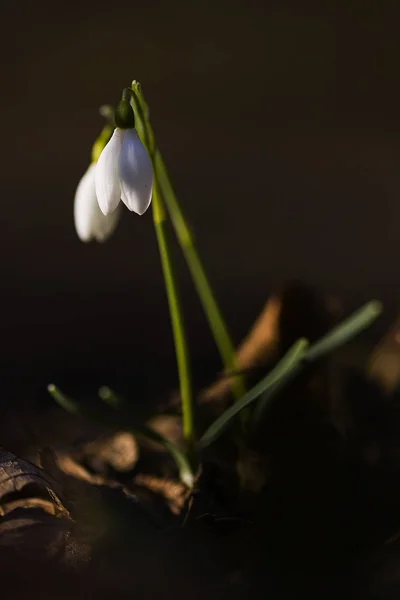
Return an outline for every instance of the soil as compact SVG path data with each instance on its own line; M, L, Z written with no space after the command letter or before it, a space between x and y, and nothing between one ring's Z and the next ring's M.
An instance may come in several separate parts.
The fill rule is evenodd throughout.
M280 599L348 597L370 600L399 598L400 594L400 404L396 394L397 370L382 358L389 349L397 353L395 326L363 367L343 367L334 356L308 371L277 398L261 425L240 446L229 432L204 454L201 471L192 494L179 481L173 461L158 447L135 439L131 434L80 420L49 404L39 413L33 405L25 415L7 413L0 429L0 440L5 440L0 456L0 565L3 596L11 598L192 598L273 598ZM239 362L250 384L278 360L290 343L302 335L316 340L339 316L311 289L292 283L268 302L265 311L238 351ZM203 428L230 402L229 377L225 375L199 395L199 422ZM176 441L181 437L179 410L173 400L166 411L148 419L150 425ZM382 370L389 364L392 380Z

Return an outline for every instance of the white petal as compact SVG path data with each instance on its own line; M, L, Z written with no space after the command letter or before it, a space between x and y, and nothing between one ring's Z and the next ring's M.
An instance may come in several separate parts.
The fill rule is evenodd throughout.
M135 129L127 129L124 133L124 137L121 151L119 159L119 173L122 198L128 209L142 215L150 205L153 185L153 170L150 158Z
M102 242L106 240L114 231L121 213L121 204L112 214L105 216L101 211L98 204L95 188L95 174L96 166L93 162L83 176L78 185L75 196L74 205L74 218L76 231L80 240L84 242L89 242L95 240Z
M117 207L121 198L121 192L118 175L118 163L121 150L124 132L117 128L114 132L110 140L103 150L96 165L96 170L95 183L97 198L100 208L104 215L108 215L114 211Z

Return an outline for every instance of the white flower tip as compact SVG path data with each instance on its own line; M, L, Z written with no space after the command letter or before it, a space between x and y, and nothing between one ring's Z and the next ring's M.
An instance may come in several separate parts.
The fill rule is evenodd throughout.
M140 217L141 216L146 213L151 203L151 196L150 196L148 204L144 208L140 210L140 209L136 211L136 215L137 213Z
M75 195L74 210L74 218L76 231L79 239L84 243L88 243L92 241L105 242L115 230L120 214L120 210L115 210L106 217L100 210L96 195L95 184L95 177L96 165L92 163L82 178L79 184Z
M87 244L93 241L94 238L91 236L89 236L85 237L81 235L79 234L81 233L77 232L78 237L80 241L86 244Z
M132 212L140 216L144 215L147 211L150 206L152 198L152 187L151 185L150 192L146 192L146 198L143 193L140 203L139 201L136 205L131 206L129 202L124 200L122 197L124 203L129 209Z
M121 198L121 190L118 178L118 163L124 137L124 132L116 127L110 140L105 147L102 152L97 163L95 171L95 188L98 202L101 212L106 216L111 215L116 210Z
M152 162L135 129L125 130L119 161L119 172L122 200L130 210L140 215L144 214L148 208L151 202L154 176Z

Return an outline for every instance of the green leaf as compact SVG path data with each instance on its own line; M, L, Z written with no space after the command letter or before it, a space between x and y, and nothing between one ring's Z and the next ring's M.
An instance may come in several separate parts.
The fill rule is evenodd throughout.
M295 343L277 365L257 384L238 401L227 409L208 429L203 435L199 443L201 449L204 449L218 438L230 423L233 418L242 410L254 402L263 394L268 390L274 388L278 382L285 380L288 375L290 375L294 365L298 364L301 359L305 356L306 349L308 346L308 341L304 339L300 339Z
M103 386L98 390L98 394L100 399L112 408L116 410L122 410L124 407L124 402L112 389L107 386Z
M372 324L372 322L382 313L382 304L377 301L371 301L358 310L310 347L306 357L307 361L312 362L333 351L347 342Z
M50 394L57 403L64 409L68 412L72 414L80 414L80 408L78 404L73 400L61 392L61 390L53 384L49 384L47 389Z
M299 340L288 352L285 356L287 359L281 369L281 375L272 386L268 387L262 394L254 410L252 418L253 424L257 425L261 421L264 412L269 405L271 400L282 388L293 380L303 368L304 364L304 359L307 355L307 351L309 346L308 342ZM279 367L282 361L277 366Z
M257 423L273 397L298 374L302 371L306 364L314 361L333 351L347 342L369 326L382 313L382 304L377 301L371 301L337 326L308 349L306 340L300 340L293 346L272 371L237 402L226 410L209 428L200 439L200 448L205 448L218 438L236 415L247 406L262 396L254 415L254 421Z
M190 488L193 487L194 479L194 474L186 457L183 451L169 440L159 433L143 425L132 424L129 416L121 415L113 411L109 411L105 414L91 407L84 406L65 394L54 384L49 384L48 390L53 399L64 409L68 412L90 420L96 421L105 425L119 428L125 431L129 431L136 436L144 438L160 444L170 453L178 468L181 481ZM120 405L115 403L115 398L119 401L118 397L110 388L106 388L106 392L104 394L104 388L100 388L106 402L112 398L111 406L115 408Z
M366 328L378 317L382 309L380 302L371 301L348 318L310 347L308 351L301 357L301 361L291 367L285 377L280 379L273 387L268 389L262 396L254 412L253 420L256 425L259 422L265 410L274 396L287 384L302 371L306 364L312 362L333 351L346 343Z

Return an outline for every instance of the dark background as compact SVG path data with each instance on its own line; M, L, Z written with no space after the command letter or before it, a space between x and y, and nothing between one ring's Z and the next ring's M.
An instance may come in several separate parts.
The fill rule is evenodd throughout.
M83 372L99 384L126 373L143 380L175 376L169 322L150 210L142 219L126 212L114 237L106 245L80 243L73 230L72 207L76 185L88 164L91 145L102 124L97 109L104 102L114 103L133 78L140 80L151 108L153 124L179 196L197 236L199 249L237 342L246 333L273 287L288 277L298 277L343 296L349 309L375 296L386 302L386 324L393 317L400 295L399 267L400 179L400 41L399 30L400 4L396 1L302 2L298 0L232 1L153 0L149 2L3 2L0 15L2 47L1 104L1 295L0 350L4 376L24 381L46 382L47 378L80 377ZM213 345L181 258L176 252L196 365L217 360Z

